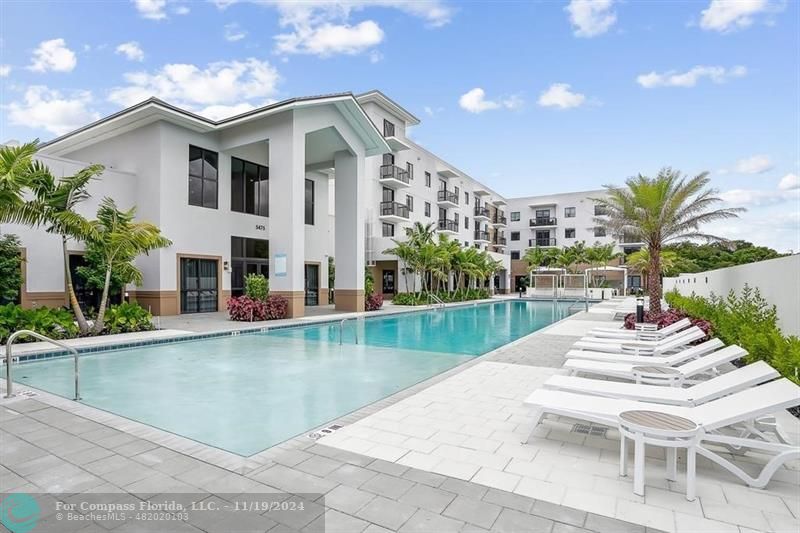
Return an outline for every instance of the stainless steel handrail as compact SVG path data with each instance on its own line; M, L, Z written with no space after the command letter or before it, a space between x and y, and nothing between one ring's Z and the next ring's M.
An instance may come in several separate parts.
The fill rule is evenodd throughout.
M341 320L339 326L339 345L343 345L343 327L345 322L349 320L357 320L357 317L346 318ZM355 340L355 344L359 344L358 333L357 328L353 328Z
M439 298L435 295L431 293L428 293L428 304L430 305L432 299L440 308L446 307L444 301Z
M19 330L12 334L9 338L6 344L6 384L7 392L5 398L9 398L13 396L12 368L12 343L19 337L25 335L33 337L41 341L48 342L64 349L72 353L74 357L74 400L80 400L79 389L79 353L77 349L38 333L30 330Z

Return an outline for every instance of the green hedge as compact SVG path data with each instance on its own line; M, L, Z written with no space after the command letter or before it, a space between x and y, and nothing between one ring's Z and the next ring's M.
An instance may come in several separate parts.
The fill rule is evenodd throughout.
M429 293L434 295L444 302L449 303L485 299L490 297L489 292L485 289L462 289L451 293L445 291L433 292ZM393 304L398 305L425 305L429 303L428 293L420 292L415 293L399 293L394 296L392 300Z
M697 296L682 296L676 291L667 293L665 297L670 307L682 311L691 317L706 319L712 324L715 335L728 345L737 344L749 352L744 361L749 363L760 360L767 362L784 376L800 385L800 338L793 336L784 336L777 324L777 310L763 298L758 290L746 285L738 297L732 290L725 299L712 294L708 299Z
M78 330L71 312L63 308L52 308L42 307L31 309L23 309L20 305L8 304L0 307L0 342L5 343L11 334L19 330L28 329L54 339L71 338L77 336ZM39 339L28 336L21 336L18 342L35 342Z

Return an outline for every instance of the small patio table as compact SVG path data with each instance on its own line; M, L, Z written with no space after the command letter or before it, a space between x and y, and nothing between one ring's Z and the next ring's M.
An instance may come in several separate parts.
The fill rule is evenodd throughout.
M673 367L661 366L636 366L632 368L632 372L634 379L637 384L663 385L674 387L681 385L684 378L683 374L677 369Z
M694 501L696 493L694 476L696 456L695 449L700 428L695 422L679 416L651 410L631 410L620 413L620 476L627 476L627 455L626 442L628 438L634 441L634 483L633 493L644 497L645 471L645 445L650 444L666 448L666 479L675 481L677 473L677 448L687 448L687 475L686 500Z

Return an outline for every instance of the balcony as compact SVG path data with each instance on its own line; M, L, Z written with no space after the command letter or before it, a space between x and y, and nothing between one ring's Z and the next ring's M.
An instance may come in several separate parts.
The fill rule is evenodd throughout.
M402 188L409 187L411 178L407 170L401 168L395 165L388 164L380 166L380 175L379 180L381 184L397 189Z
M390 201L382 202L381 201L379 219L386 221L397 222L405 222L409 220L409 210L407 205L398 202Z
M496 236L495 236L492 242L493 245L499 247L505 247L507 243L507 239L505 237L501 236L500 237Z
M556 247L556 238L536 238L534 239L529 239L529 247Z
M557 226L557 219L548 217L539 217L530 219L529 223L530 227L538 227Z
M474 233L474 241L477 243L489 243L490 241L488 232L476 230Z
M474 209L474 217L476 221L484 220L489 221L490 217L489 209L485 207L480 207L476 206Z
M500 214L496 214L492 221L493 226L498 227L506 227L507 225L507 219L504 215Z
M454 220L446 219L439 219L438 221L437 228L438 232L446 234L458 234L458 224Z
M385 120L383 135L385 140L391 149L395 152L406 150L410 149L411 146L396 136L395 125Z
M444 207L458 207L458 195L454 192L446 189L442 189L437 192L437 205Z

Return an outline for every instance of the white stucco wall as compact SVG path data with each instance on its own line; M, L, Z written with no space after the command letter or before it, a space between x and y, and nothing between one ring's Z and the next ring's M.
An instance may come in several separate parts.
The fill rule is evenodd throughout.
M777 308L780 326L785 334L800 335L800 254L795 254L790 256L764 261L692 274L682 274L676 278L664 278L664 291L676 289L680 294L708 297L711 293L725 297L732 289L739 294L745 284L758 289L763 297Z

